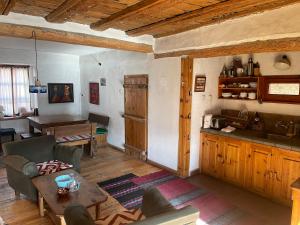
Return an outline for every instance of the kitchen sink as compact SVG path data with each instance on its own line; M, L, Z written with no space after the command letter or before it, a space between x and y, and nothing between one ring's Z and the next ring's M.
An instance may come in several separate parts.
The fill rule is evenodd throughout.
M274 140L280 140L287 141L293 138L294 137L290 137L285 135L276 134L272 133L267 133L264 138Z

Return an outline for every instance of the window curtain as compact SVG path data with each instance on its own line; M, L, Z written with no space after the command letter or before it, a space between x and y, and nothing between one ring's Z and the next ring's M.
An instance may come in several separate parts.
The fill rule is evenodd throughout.
M13 102L12 87L12 83L11 68L9 67L0 67L0 106L1 104L4 108L5 109L4 114L7 115L13 115Z
M12 71L13 87L14 107L14 111L15 113L19 113L21 108L25 108L27 112L30 111L30 102L29 83L29 69L27 68L18 67L14 68L13 66Z

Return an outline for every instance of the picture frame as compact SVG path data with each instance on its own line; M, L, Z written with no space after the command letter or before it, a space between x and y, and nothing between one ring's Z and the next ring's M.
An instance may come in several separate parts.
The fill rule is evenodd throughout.
M73 83L48 83L48 100L49 104L64 103L70 103L74 102L74 98Z
M99 83L95 82L90 82L89 85L89 102L92 104L99 105L100 101L99 100Z
M195 77L195 81L194 92L205 92L206 82L206 76L204 75L196 75Z

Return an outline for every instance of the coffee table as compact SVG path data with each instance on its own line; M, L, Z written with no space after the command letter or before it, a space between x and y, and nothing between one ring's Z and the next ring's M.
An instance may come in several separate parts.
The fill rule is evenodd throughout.
M95 185L89 183L74 170L70 169L48 175L40 176L32 179L33 185L37 188L39 197L39 208L40 216L44 216L46 212L55 224L65 225L66 223L64 219L64 211L67 206L74 203L78 203L82 205L87 208L95 207L96 213L96 221L100 215L100 204L107 200L107 196ZM72 173L77 177L80 182L80 188L78 191L69 193L68 197L59 198L57 194L57 186L54 180L57 176Z

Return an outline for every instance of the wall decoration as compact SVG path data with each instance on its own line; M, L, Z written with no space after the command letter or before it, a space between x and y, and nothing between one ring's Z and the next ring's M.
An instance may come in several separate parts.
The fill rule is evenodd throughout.
M196 75L195 79L195 83L194 92L205 92L206 80L206 76L204 75Z
M100 78L100 82L101 86L106 86L106 78Z
M89 84L90 96L90 103L92 104L99 105L99 83L94 82L90 82Z
M48 83L48 99L50 104L55 103L61 103L74 102L74 98L73 85L72 83Z

